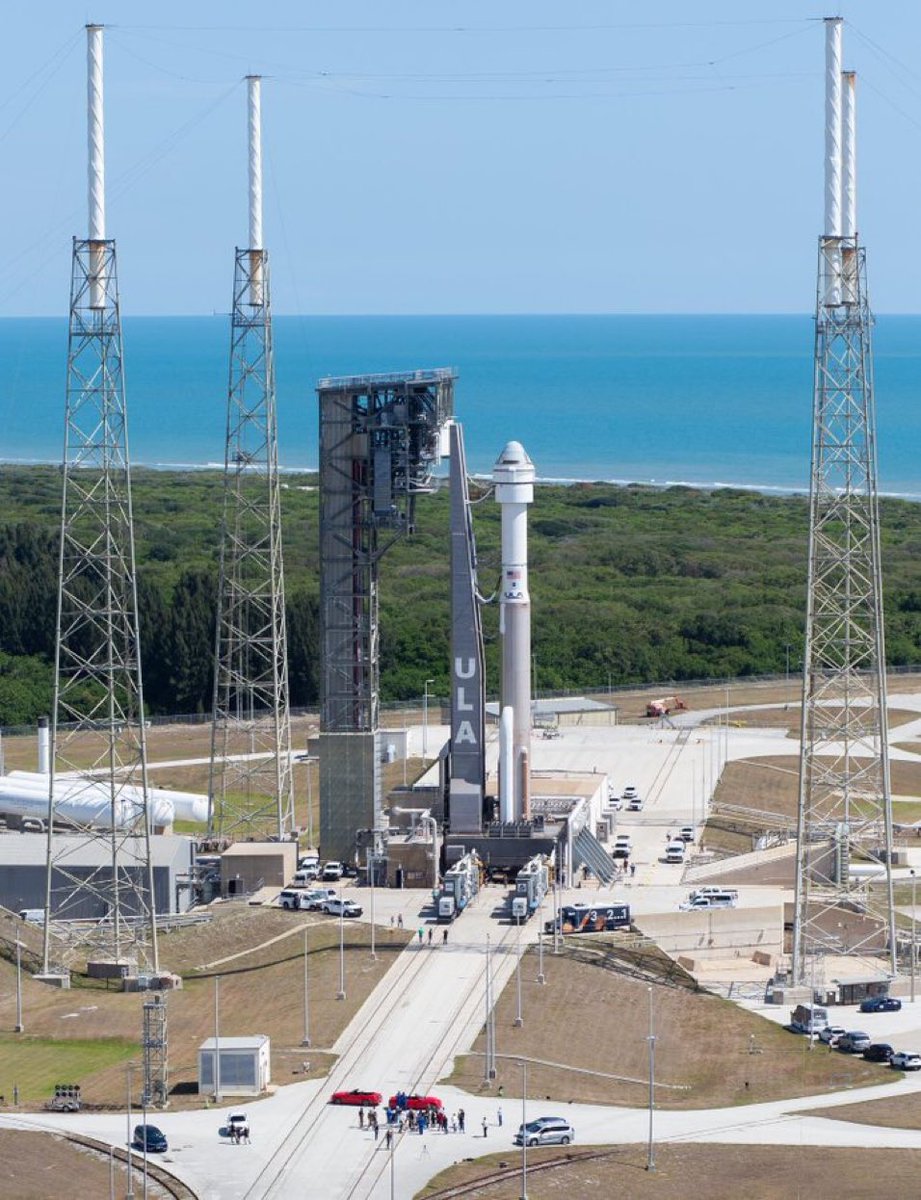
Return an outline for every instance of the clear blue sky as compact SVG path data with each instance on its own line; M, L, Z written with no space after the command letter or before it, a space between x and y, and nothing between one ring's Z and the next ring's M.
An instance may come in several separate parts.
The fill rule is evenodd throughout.
M816 241L821 223L823 29L819 19L833 10L808 0L649 0L641 5L623 0L371 0L161 1L145 5L104 0L84 11L70 0L37 0L11 15L0 101L6 262L0 277L0 316L66 314L72 234L85 236L85 20L111 24L106 32L108 231L117 239L123 308L128 314L205 313L228 310L234 246L246 242L245 72L262 73L266 164L266 242L272 255L274 307L278 313L632 312L805 312L813 307ZM871 296L876 311L921 312L921 5L914 0L867 0L842 4L846 65L859 71L859 225L868 253Z

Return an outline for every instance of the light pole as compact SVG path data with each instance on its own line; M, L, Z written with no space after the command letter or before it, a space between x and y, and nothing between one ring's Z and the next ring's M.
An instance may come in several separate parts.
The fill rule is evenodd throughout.
M912 867L910 872L911 878L911 1003L915 1003L915 961L917 957L915 953L915 869Z
M132 1138L131 1123L132 1115L131 1110L132 1106L131 1087L131 1070L134 1063L126 1062L127 1104L126 1108L127 1138L127 1189L125 1194L126 1200L134 1200L133 1179Z
M522 1001L521 972L521 919L520 915L516 914L517 933L516 954L516 979L517 1001L517 1013L514 1024L517 1028L523 1026Z
M311 850L315 849L313 838L313 825L312 810L313 806L312 793L312 776L311 761L309 752L306 760L307 776L307 810L308 842Z
M426 680L424 684L423 707L423 724L422 747L422 754L423 762L427 760L428 740L428 712L429 686L435 682L433 678Z
M220 975L215 975L214 1002L214 1026L215 1030L214 1037L213 1080L214 1089L213 1096L215 1103L220 1103L222 1099L220 1088L220 1047L219 1043Z
M559 945L561 918L559 898L560 878L559 866L557 865L554 881L554 911L553 934L553 954L559 954Z
M790 656L791 644L785 644L786 659L785 668L785 678L787 683L789 683L790 673Z
M344 906L340 903L339 924L339 940L340 944L339 949L339 989L336 996L337 1000L342 1000L346 999L345 982L344 943Z
M655 1047L656 1040L654 1026L653 989L651 984L648 988L649 1004L649 1033L647 1038L649 1050L649 1099L648 1142L646 1171L652 1171L656 1170L654 1135L654 1101Z
M372 961L376 961L375 922L375 871L376 859L372 852L372 848L366 848L366 870L369 878L370 888L371 954Z
M527 1062L522 1059L522 1175L521 1200L528 1200L527 1191L527 1124L526 1111L527 1089Z
M310 1025L308 975L308 930L306 926L304 929L304 955L303 972L304 994L304 1035L301 1044L306 1047L311 1046L310 1031Z
M16 1023L14 1029L15 1034L24 1032L22 996L21 956L22 944L17 937L15 945L16 949Z

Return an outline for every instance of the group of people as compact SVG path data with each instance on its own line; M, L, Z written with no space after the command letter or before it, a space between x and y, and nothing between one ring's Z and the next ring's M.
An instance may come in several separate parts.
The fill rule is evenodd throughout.
M396 1095L396 1104L392 1107L388 1106L385 1110L386 1121L385 1142L387 1149L391 1147L394 1133L412 1132L422 1134L428 1129L439 1130L444 1133L464 1133L466 1116L464 1109L459 1109L450 1119L444 1111L434 1106L419 1110L408 1108L408 1096L401 1092ZM373 1132L376 1142L379 1135L379 1120L375 1109L369 1109L366 1117L364 1108L359 1108L359 1126L362 1130L366 1127Z
M250 1130L248 1125L231 1125L230 1130L230 1138L233 1143L237 1145L244 1144L250 1144Z

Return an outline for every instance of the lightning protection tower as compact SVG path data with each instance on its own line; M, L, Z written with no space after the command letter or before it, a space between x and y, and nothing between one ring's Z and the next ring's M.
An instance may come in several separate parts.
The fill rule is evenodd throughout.
M857 236L854 75L841 72L841 20L826 20L825 232L819 241L807 608L804 663L793 954L794 983L805 986L814 975L815 960L826 954L885 955L894 974L896 948L890 863L892 839L874 405L870 335L871 319L866 290L865 254ZM878 892L856 894L849 869L854 860L878 865L882 883Z
M69 330L58 596L47 837L44 973L69 965L83 950L119 974L132 965L158 971L132 512L115 243L105 233L103 90L103 30L90 24L88 34L89 190L89 238L74 240ZM73 919L81 919L79 941L51 937L73 927Z
M262 229L261 79L252 75L247 79L249 131L249 249L236 249L234 279L224 481L224 501L217 618L210 786L210 833L218 835L288 838L294 827L285 602L279 493L275 389L268 265Z

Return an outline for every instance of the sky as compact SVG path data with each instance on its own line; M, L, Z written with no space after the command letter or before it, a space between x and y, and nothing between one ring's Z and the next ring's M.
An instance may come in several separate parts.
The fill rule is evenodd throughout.
M86 10L69 0L37 0L15 8L0 95L0 130L5 178L0 200L8 253L0 279L0 316L67 315L71 237L86 236L85 21L105 24L107 232L117 241L122 308L127 315L207 314L229 310L234 248L247 241L246 73L264 75L265 227L276 313L802 313L814 308L816 249L822 214L824 8L808 0L629 0L266 0L259 6L234 0L159 0L156 5L102 0ZM871 301L877 312L921 312L921 5L914 0L843 2L845 66L858 72L859 227L867 252Z

